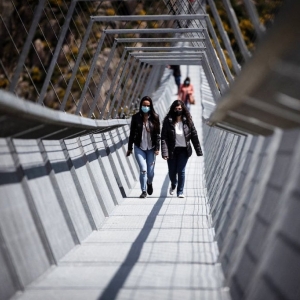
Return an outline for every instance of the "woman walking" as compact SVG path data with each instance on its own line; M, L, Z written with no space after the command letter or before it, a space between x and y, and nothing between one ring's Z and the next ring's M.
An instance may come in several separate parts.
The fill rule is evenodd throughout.
M185 181L185 168L189 157L191 156L192 152L191 141L198 156L203 156L196 129L193 122L190 114L184 103L180 100L175 100L172 104L168 113L163 122L161 141L162 145L162 155L163 159L167 160L169 173L171 184L169 192L172 196L177 186L177 197L184 198L183 192Z
M156 157L159 153L160 147L160 126L159 117L154 109L152 99L146 96L141 99L139 112L132 116L127 155L128 156L132 155L133 146L134 144L134 152L140 171L140 184L142 192L139 198L146 198L148 193L150 196L153 192L153 188L152 184L154 176L154 170Z
M193 97L194 97L194 88L189 77L187 77L184 81L182 85L180 86L179 93L179 99L184 102L184 103L189 111L190 111L190 104L193 104L190 102L190 98Z

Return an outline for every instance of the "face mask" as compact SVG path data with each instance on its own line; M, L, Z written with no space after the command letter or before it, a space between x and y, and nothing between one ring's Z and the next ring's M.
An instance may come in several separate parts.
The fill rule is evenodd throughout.
M175 116L181 116L183 112L184 111L175 111L174 114L175 112Z
M190 81L186 81L186 85L189 85L190 83Z
M143 113L148 113L150 111L150 107L146 106L142 106L141 109Z

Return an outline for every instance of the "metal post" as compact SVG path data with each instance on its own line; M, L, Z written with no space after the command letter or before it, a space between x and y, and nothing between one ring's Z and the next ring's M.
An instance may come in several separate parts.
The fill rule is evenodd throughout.
M154 72L154 68L152 66L150 73L150 74L147 79L147 82L143 91L142 97L146 95L149 95L149 91L148 93L150 85L153 79Z
M128 78L129 78L133 68L134 62L135 64L135 59L133 58L132 60L132 56L129 56L123 69L122 72L121 78L120 78L116 89L114 93L114 96L112 101L114 102L118 94L121 84L126 73L126 71L128 67L130 61L134 61L131 64L130 68L127 74L127 78L126 78L124 86L126 86ZM121 96L118 102L117 101L117 106L116 110L117 112L121 104L122 100L122 96ZM124 88L122 94L123 95L125 89Z
M32 42L32 40L34 36L45 5L45 0L41 0L38 5L36 9L30 29L23 48L21 53L14 73L9 87L9 91L13 93L15 89L18 82L21 71L29 51L30 46Z
M131 106L133 102L136 97L136 93L139 86L140 82L141 79L144 71L146 67L146 65L147 64L143 63L142 67L139 73L138 79L135 85L132 95L130 99L131 104ZM130 105L129 108L131 107Z
M253 24L257 35L260 40L265 32L265 28L263 24L259 22L259 17L257 13L257 11L253 2L248 0L243 0L244 3L247 11L251 20Z
M123 64L124 59L127 52L127 51L126 47L123 51L122 56L118 64L118 66L115 73L108 92L106 97L105 102L102 106L102 108L100 114L101 116L104 113L110 97L118 75L122 64ZM112 102L111 103L112 107L113 106L116 98L114 97ZM129 58L126 62L125 67L127 63L128 65Z
M206 76L211 89L212 93L214 97L215 103L220 97L220 93L217 87L215 78L209 65L208 62L206 54L204 54L203 57L203 63L202 65Z
M136 98L141 98L141 93L142 87L143 87L145 83L145 79L148 78L148 72L147 72L150 66L151 65L147 64L144 69L140 80L140 84L139 82L137 86L136 97L135 95L133 99Z
M145 29L108 29L104 31L107 34L130 34L134 33L139 34L147 34L154 33L152 34L171 33L182 33L180 34L189 33L202 33L206 29L200 28L163 28L151 29L147 28Z
M207 17L206 22L208 29L210 33L211 34L216 46L216 49L218 53L223 66L225 72L228 78L231 82L233 81L233 77L227 63L226 59L224 55L223 49L221 47L213 26L209 17Z
M205 48L207 47L188 47L190 46L182 47L174 47L176 46L170 47L147 47L141 46L143 47L124 47L129 51L169 51L172 53L173 53L172 51L181 51L182 54L184 50L190 51L194 51L194 52L207 49ZM137 53L139 52L135 52ZM144 53L146 52L142 52Z
M206 52L211 66L215 74L216 80L217 80L220 87L220 89L222 93L225 92L228 87L228 84L226 80L222 69L219 61L217 57L213 47L209 40L209 37L207 32L205 31L204 33L206 37L209 42L207 44L208 47Z
M238 21L235 13L233 9L229 0L223 0L224 7L227 13L227 16L231 25L232 28L237 42L239 46L241 52L246 62L251 56L251 54L248 49L243 38L241 31L239 27Z
M89 71L84 87L79 100L77 108L75 113L76 115L80 113L79 112L82 106L84 97L88 88L89 83L95 68L98 57L100 52L106 35L105 32L103 32L100 39L95 53L93 57L93 58Z
M142 62L138 61L138 65L136 69L133 77L132 82L130 89L129 89L124 103L125 103L124 107L128 107L129 109L129 104L128 106L129 102L130 96L133 85L136 80L136 79L138 72L139 68L140 70L141 63Z
M197 51L181 52L177 52L173 51L175 52L131 52L131 55L136 57L138 58L145 57L143 58L152 57L190 57L195 56L196 58L198 54L199 57L199 54L203 53L203 51Z
M106 78L107 72L112 59L115 53L117 43L115 40L114 42L109 55L105 64L105 66L101 76L99 84L95 93L93 102L90 109L88 116L89 117L91 116L96 106L98 99L99 98L101 93L101 89Z
M43 103L46 92L55 67L56 62L57 64L57 59L59 54L68 29L70 21L71 21L74 10L77 3L77 0L71 2L62 30L57 44L54 53L47 73L46 78L44 82L38 99L38 103L41 104Z
M207 15L208 14L181 14L179 15L132 15L110 16L93 16L89 17L94 21L99 22L105 22L124 21L158 21L179 20L196 20L194 19L200 20L204 20Z
M73 68L71 77L69 81L60 109L60 111L64 111L73 83L75 79L76 74L80 64L84 51L86 48L87 41L91 31L93 23L94 22L90 21L87 28L85 33L84 38L81 43L77 58L75 64Z
M154 91L158 80L157 79L159 75L159 68L156 64L154 67L153 65L154 70L153 79L151 83L151 85L149 89L150 95L151 93L151 96Z
M217 9L213 0L207 0L209 4L211 10L220 34L221 36L226 49L231 60L236 74L239 74L241 68L239 64L236 59L236 57L232 48L231 45L229 38L223 26L222 20L221 19L218 13Z
M181 38L117 38L115 39L119 42L117 43L139 43L139 42L143 43L147 42L156 43L168 42L170 43L183 42L181 43L188 42L204 42L206 38L202 37L183 37Z
M163 63L165 61L163 60L173 59L177 59L178 61L186 59L190 59L195 58L193 59L201 58L201 55L181 55L183 54L177 55L170 55L169 53L169 56L142 56L136 55L135 57L138 59L145 60L149 60L154 59L158 61L162 61L162 64L166 65L167 64Z
M201 65L202 60L201 58L185 59L179 59L181 58L173 59L159 59L155 58L157 59L142 59L141 62L150 64L163 66L164 65L168 64L170 65L175 64L194 65Z

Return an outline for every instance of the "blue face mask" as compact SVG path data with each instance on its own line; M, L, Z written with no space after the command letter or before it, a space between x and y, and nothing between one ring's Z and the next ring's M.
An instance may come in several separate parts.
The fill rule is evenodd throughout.
M186 85L189 85L190 83L190 81L186 81Z
M150 107L146 106L142 106L141 109L143 113L148 113L150 111Z

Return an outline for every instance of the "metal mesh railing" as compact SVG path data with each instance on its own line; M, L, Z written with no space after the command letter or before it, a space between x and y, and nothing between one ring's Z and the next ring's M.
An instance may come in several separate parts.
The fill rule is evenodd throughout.
M4 0L2 6L0 35L3 42L0 49L0 87L18 96L56 110L95 119L109 119L130 116L138 100L145 92L151 94L159 81L158 74L155 70L155 65L179 64L184 62L197 64L202 63L216 103L227 94L236 76L240 74L241 67L248 61L256 47L256 42L262 39L266 27L269 27L282 1L274 1L270 4L259 0L255 5L251 0L238 1L220 0L216 1L192 0L178 1L174 0L154 1L145 1L136 5L135 1L85 1L51 0L18 3L14 0ZM160 50L146 58L148 50L143 49L150 46L163 48L178 46L179 41L185 46L192 46L198 53L184 49L178 55L172 54L176 49ZM133 47L142 54L134 53ZM171 53L169 57L162 57L167 53ZM212 118L212 124L217 123ZM125 18L130 15L134 18Z

